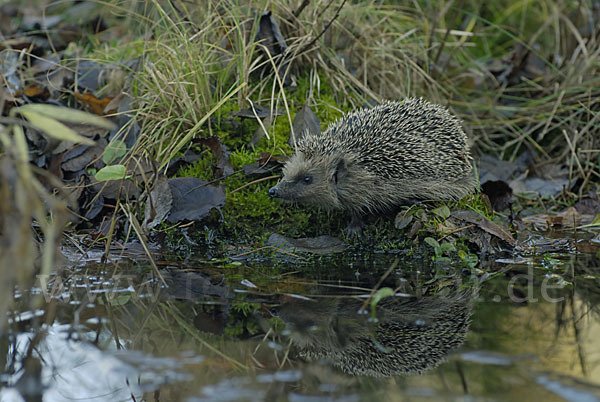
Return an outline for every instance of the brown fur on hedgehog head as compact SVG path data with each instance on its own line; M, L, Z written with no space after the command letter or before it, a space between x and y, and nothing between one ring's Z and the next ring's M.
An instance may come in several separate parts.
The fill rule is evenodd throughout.
M283 168L283 177L279 183L269 191L270 196L290 201L314 205L327 209L368 210L368 201L355 195L351 197L354 202L348 200L349 193L355 193L357 188L362 187L361 183L373 178L363 169L357 169L356 163L352 155L339 153L316 156L300 151L293 155Z

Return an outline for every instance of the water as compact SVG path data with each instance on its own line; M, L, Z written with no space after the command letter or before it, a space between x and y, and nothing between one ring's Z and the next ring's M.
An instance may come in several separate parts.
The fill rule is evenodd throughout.
M547 253L540 256L525 256L484 263L476 274L451 264L437 264L417 256L381 254L322 258L313 262L261 260L224 264L191 261L159 260L161 280L143 258L118 259L104 266L93 260L69 263L61 273L39 278L35 287L18 290L15 309L10 315L7 334L0 343L5 369L1 377L0 400L187 401L381 401L494 400L595 401L600 399L600 258L592 254ZM374 308L366 299L383 277L379 287L393 288L398 296L383 297Z

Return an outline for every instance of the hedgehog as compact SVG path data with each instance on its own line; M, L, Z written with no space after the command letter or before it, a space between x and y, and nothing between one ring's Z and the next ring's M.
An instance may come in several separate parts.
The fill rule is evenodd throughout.
M421 98L408 98L401 101L387 101L372 108L364 108L345 115L332 124L321 134L306 133L298 142L295 154L288 160L283 169L283 178L268 191L271 197L295 202L311 204L327 209L340 209L349 212L352 218L347 233L359 235L364 225L364 216L387 213L400 206L427 200L447 200L460 199L473 191L475 184L471 157L466 136L459 119L450 114L444 107L429 102Z
M383 377L405 374L419 374L436 367L463 344L471 324L472 302L477 293L477 288L451 291L446 297L436 295L419 298L408 298L390 297L382 299L376 306L377 320L369 319L370 315L357 314L365 301L349 298L327 298L316 301L294 299L279 306L274 312L286 325L286 332L290 337L299 357L308 361L325 360L347 374Z

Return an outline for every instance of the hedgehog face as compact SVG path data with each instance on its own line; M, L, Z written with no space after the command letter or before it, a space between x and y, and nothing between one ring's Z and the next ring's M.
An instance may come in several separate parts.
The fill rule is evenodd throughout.
M298 152L288 161L283 169L284 176L277 185L269 190L269 196L279 198L291 201L316 205L324 207L339 207L340 203L335 190L335 165L332 169L327 158L322 158L317 160L313 158L307 158L303 153Z

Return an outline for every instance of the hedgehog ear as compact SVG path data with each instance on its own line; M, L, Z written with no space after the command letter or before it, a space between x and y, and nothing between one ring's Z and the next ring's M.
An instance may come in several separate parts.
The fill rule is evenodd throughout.
M346 176L347 172L347 164L344 158L340 158L337 162L334 171L332 179L335 185L336 184L337 184L339 180L340 180Z

